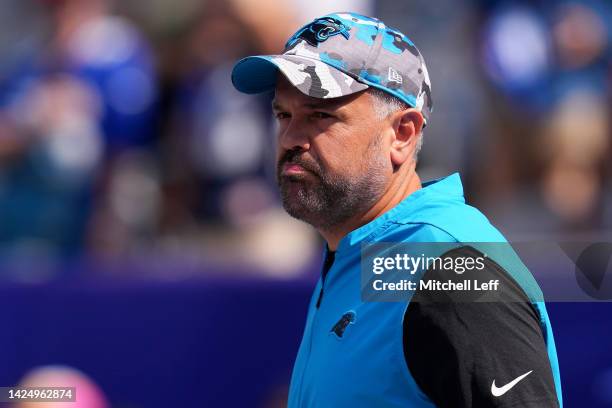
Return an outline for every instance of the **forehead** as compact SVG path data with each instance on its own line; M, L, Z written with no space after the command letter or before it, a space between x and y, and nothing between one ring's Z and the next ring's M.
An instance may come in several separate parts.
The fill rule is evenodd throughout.
M360 105L371 104L370 96L365 91L357 92L353 94L336 98L317 98L309 96L303 93L289 82L282 74L278 74L273 102L273 106L282 106L290 104L296 104L302 106L315 108L317 107L331 109L349 108Z

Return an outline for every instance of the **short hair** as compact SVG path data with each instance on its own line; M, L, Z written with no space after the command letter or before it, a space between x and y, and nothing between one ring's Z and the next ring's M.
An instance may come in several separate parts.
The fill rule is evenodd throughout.
M377 88L370 87L367 91L374 99L374 107L376 114L379 119L383 119L395 112L411 108L407 103L388 93ZM416 144L414 158L417 159L417 156L421 149L423 141L423 134L422 130Z

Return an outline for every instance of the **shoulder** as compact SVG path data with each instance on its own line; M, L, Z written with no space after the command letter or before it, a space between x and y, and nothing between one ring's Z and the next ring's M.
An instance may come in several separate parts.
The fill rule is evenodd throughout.
M554 382L548 354L537 311L527 296L504 269L488 258L478 274L467 277L481 282L500 280L499 291L486 302L459 296L432 296L431 292L417 291L405 312L404 319L404 353L408 367L420 388L440 407L490 406L531 406L552 407L557 406ZM533 371L528 381L503 397L492 395L491 384L494 379L504 385L528 371ZM479 251L469 247L461 247L442 255L446 259L458 259L479 256ZM446 280L457 274L451 270L442 274L432 268L425 273L423 280Z
M450 201L442 205L433 200L419 207L417 211L406 211L399 213L394 222L400 225L404 225L409 228L420 226L426 230L433 230L440 231L451 237L453 241L466 242L493 242L506 241L501 233L480 210L463 202L455 201Z
M457 242L457 239L450 233L435 223L421 222L408 222L404 220L392 220L385 225L383 233L379 235L379 241L392 242Z
M445 206L438 206L434 205L421 207L416 211L403 211L398 213L392 218L387 221L382 236L394 238L394 242L406 241L415 242L504 242L505 238L483 213L474 207L461 203Z

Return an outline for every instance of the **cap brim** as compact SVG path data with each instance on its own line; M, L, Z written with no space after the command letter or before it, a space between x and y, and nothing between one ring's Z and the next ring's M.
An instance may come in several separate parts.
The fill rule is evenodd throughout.
M333 67L317 59L293 55L273 55L269 56L255 56L244 58L237 63L232 72L232 83L238 91L249 94L255 94L270 91L275 88L277 77L279 71L286 77L289 82L306 95L317 98L334 98L349 95L367 89L368 85L357 81L352 77Z

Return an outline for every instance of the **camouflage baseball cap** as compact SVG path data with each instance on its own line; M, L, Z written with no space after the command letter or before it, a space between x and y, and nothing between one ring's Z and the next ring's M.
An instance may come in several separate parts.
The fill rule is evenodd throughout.
M318 98L333 98L347 95L373 87L393 95L411 106L420 109L427 123L432 110L431 87L428 72L423 57L412 41L402 33L386 26L381 20L348 12L330 14L316 19L299 30L287 41L284 52L279 55L253 56L242 59L235 66L232 73L232 81L236 89L247 94L266 92L274 89L278 70L282 72L287 79L304 94Z

